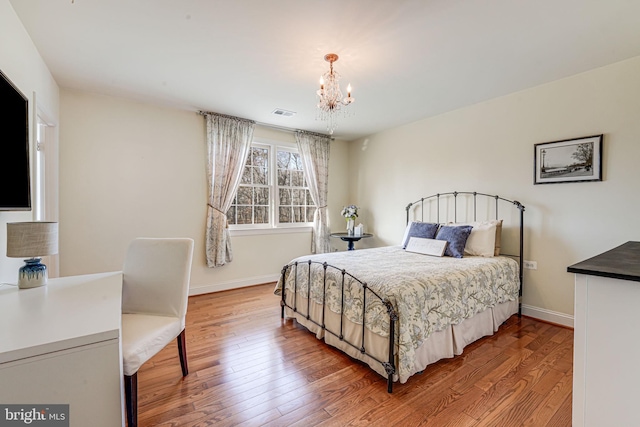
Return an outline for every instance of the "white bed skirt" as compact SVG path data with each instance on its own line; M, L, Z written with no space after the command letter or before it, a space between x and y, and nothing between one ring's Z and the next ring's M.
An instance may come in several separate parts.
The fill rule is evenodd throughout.
M462 353L465 346L485 336L491 335L498 330L499 326L511 316L518 312L518 301L509 301L483 311L457 325L453 325L446 329L434 333L417 348L413 371L405 378L399 378L395 374L394 381L405 383L410 376L424 370L428 365L445 358L451 358ZM382 376L387 378L387 374L380 362L388 362L388 338L378 336L365 327L365 346L367 353L372 354L376 359L364 354L360 351L361 343L362 326L351 322L343 317L343 335L346 340L355 344L357 349L332 334L324 332L321 327L307 319L307 300L298 295L298 313L294 313L292 309L285 307L285 317L290 318L295 318L297 322L315 334L318 339L324 339L326 343L342 351L352 357L365 363ZM339 335L341 316L326 309L324 323L327 329ZM322 305L311 302L309 317L322 325ZM290 292L287 297L289 305L293 305L293 297Z

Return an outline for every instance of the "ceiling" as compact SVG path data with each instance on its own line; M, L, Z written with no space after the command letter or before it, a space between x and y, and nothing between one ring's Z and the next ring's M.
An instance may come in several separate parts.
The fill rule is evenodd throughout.
M640 55L640 1L636 0L323 0L9 0L13 6L60 87L118 96L194 111L205 110L247 118L272 125L327 133L325 123L316 119L316 92L320 75L329 69L323 55L332 52L341 56L333 67L343 76L342 87L353 85L351 116L340 119L334 137L351 140L426 117L436 115ZM294 117L275 116L271 112L278 108L297 112Z

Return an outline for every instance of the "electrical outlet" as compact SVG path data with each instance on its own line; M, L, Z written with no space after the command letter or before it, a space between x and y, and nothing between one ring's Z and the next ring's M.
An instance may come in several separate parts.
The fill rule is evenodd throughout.
M526 270L527 269L537 270L537 262L535 261L530 261L524 260L523 262L523 266Z

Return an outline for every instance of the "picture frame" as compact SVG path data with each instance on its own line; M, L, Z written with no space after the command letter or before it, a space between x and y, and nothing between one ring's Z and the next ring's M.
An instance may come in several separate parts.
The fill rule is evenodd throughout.
M534 144L534 184L547 184L602 181L602 158L603 134L591 136Z

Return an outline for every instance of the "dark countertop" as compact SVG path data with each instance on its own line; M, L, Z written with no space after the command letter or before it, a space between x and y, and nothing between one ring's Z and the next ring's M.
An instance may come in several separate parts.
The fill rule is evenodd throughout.
M629 242L596 256L570 266L567 269L568 272L582 274L613 278L640 282L640 242L630 241Z

